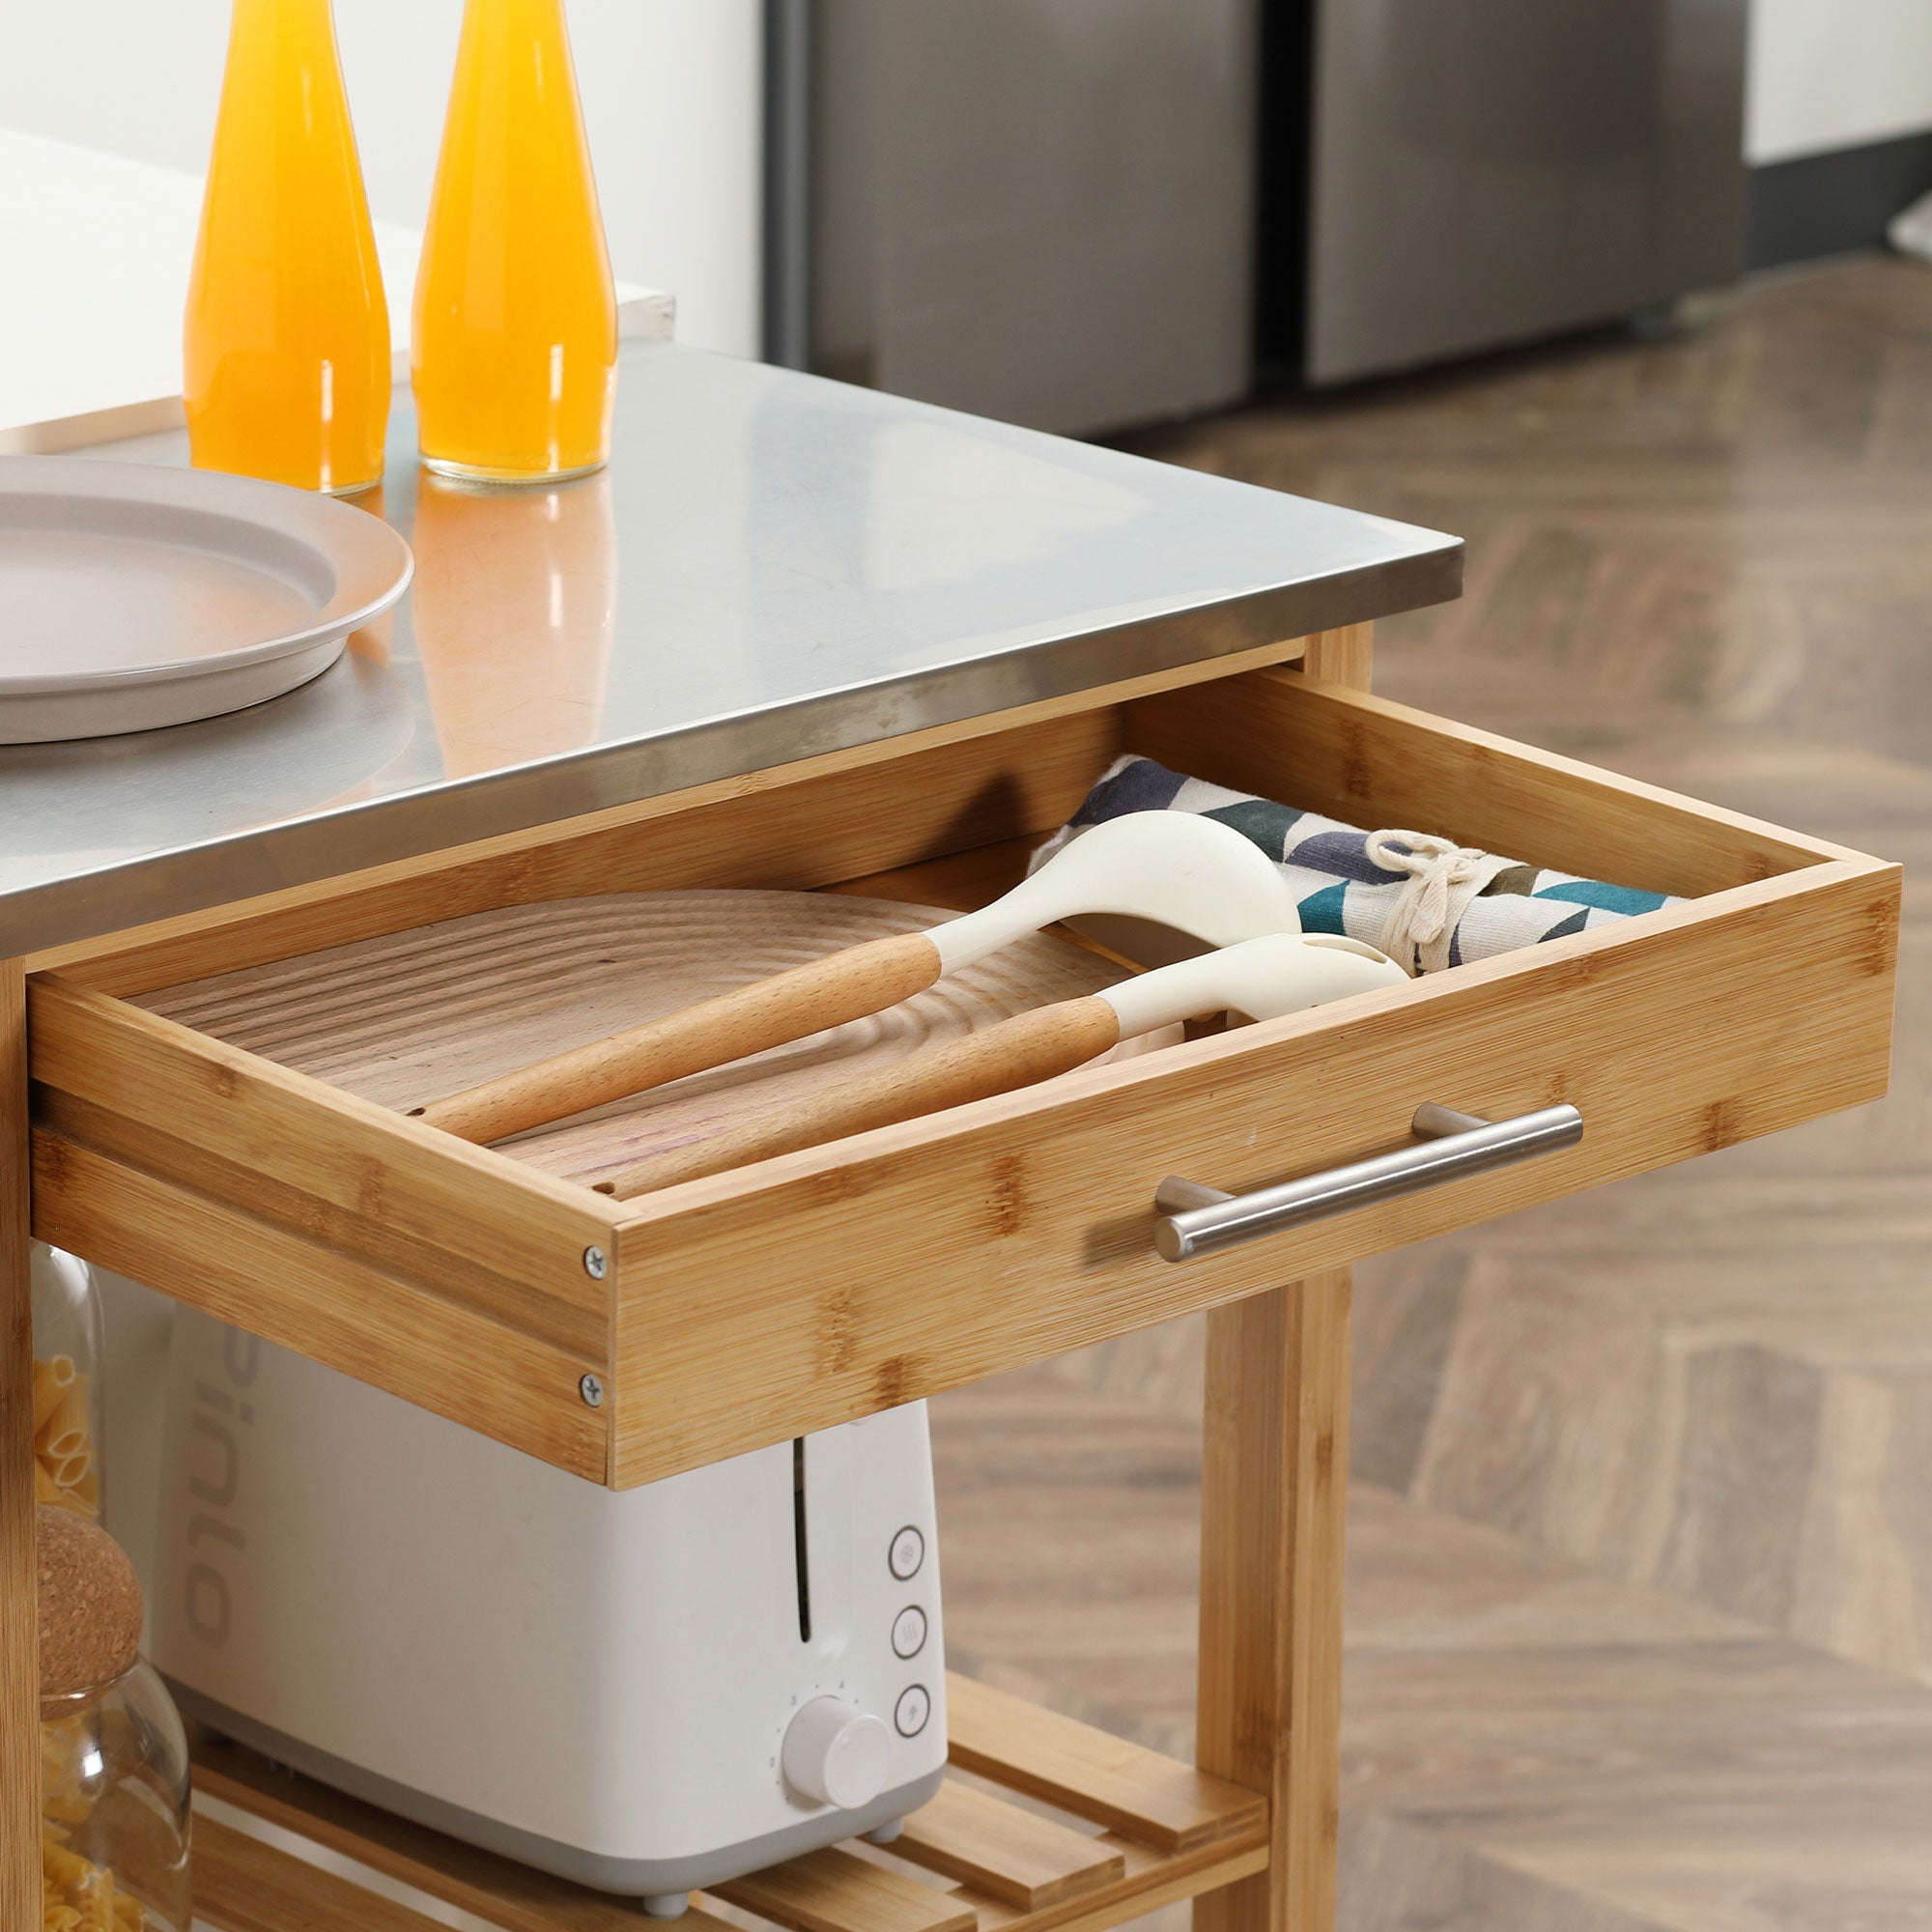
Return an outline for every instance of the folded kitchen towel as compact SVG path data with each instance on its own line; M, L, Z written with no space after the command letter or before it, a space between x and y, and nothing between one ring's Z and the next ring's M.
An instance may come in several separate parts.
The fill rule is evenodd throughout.
M1659 894L1579 877L1458 845L1438 836L1407 829L1366 831L1315 813L1207 783L1140 757L1125 756L1107 769L1070 822L1033 857L1034 867L1089 826L1131 812L1177 809L1219 819L1250 838L1280 869L1295 890L1304 931L1346 936L1378 948L1413 974L1473 961L1677 902Z

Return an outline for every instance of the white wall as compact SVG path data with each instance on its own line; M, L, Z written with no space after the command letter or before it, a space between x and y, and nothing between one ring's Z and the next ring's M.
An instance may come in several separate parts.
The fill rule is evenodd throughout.
M680 340L748 355L757 354L759 284L760 9L757 0L571 0L573 41L616 275L674 293ZM224 53L228 0L60 0L60 4L9 8L0 75L0 123L200 173L205 167ZM372 209L377 217L422 226L461 16L458 0L336 0L338 32ZM392 310L407 314L409 290L389 289Z
M1751 0L1746 146L1747 159L1758 165L1932 128L1932 0Z

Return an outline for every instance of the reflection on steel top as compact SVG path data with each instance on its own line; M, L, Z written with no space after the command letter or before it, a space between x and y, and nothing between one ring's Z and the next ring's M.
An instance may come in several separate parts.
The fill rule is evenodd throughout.
M414 468L412 416L399 392L384 491L360 499L411 538L417 573L405 604L355 638L350 655L304 689L226 719L79 744L0 748L0 956L165 917L1439 600L1457 593L1461 543L1430 531L788 372L654 342L626 345L610 470L555 489L480 493L446 487ZM182 462L182 438L165 436L96 452Z

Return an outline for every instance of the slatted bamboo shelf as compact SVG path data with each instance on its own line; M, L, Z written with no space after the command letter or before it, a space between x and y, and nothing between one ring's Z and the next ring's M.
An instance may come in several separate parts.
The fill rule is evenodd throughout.
M947 1690L953 1767L1066 1814L1065 1822L956 1777L908 1822L887 1857L867 1846L826 1848L716 1888L711 1897L789 1932L1094 1932L1264 1870L1269 1861L1266 1798L954 1674ZM401 1821L223 1742L204 1741L195 1751L197 1790L508 1932L639 1932L638 1904L584 1889ZM218 1932L433 1932L423 1915L206 1816L196 1822L196 1913ZM699 1893L681 1924L685 1932L731 1932Z

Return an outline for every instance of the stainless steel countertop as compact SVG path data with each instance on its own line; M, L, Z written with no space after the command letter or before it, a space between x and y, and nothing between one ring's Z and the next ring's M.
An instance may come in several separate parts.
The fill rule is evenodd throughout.
M610 470L550 491L471 493L447 489L417 471L407 391L398 392L381 510L415 546L417 573L407 600L310 686L228 719L70 745L0 748L0 956L26 952L1447 598L1460 589L1461 541L1403 525L792 373L656 342L626 345ZM185 461L182 437L106 446L94 454Z

